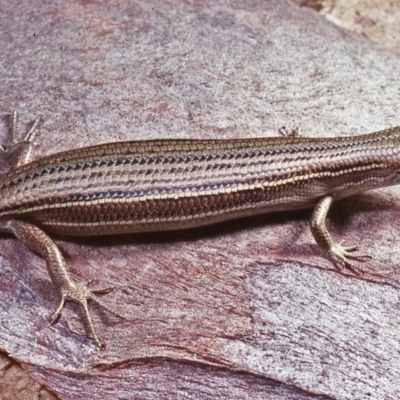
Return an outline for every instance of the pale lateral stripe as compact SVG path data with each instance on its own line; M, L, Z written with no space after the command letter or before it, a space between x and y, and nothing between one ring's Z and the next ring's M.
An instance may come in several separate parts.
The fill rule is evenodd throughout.
M360 171L364 171L376 168L383 168L384 164L375 163L370 165L350 168L346 170L334 171L324 171L312 173L300 176L295 176L290 178L253 184L244 184L240 183L234 188L226 188L210 189L198 191L152 195L150 194L136 197L124 198L118 198L123 203L129 203L147 201L159 199L171 199L176 200L186 198L208 195L218 195L264 188L281 186L296 182L318 179L324 177L333 177ZM0 213L0 216L24 214L35 211L45 210L51 208L67 208L73 206L87 206L99 204L115 203L117 198L106 198L108 199L91 200L61 203L55 203L23 209L24 210L7 211Z

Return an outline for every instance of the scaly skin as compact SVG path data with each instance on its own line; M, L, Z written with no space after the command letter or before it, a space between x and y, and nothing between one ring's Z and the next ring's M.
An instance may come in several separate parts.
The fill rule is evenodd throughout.
M38 120L22 142L15 143L16 115L14 111L11 126L13 145L3 154L10 167L0 178L0 230L13 233L22 243L45 258L50 276L63 299L52 320L59 315L66 299L76 301L84 307L91 334L99 347L101 342L94 329L87 307L87 300L92 299L105 306L94 294L112 289L91 291L86 284L78 284L71 279L59 249L45 232L78 236L119 234L146 231L163 231L196 227L251 215L310 207L314 208L311 224L311 230L318 244L340 268L347 267L358 273L357 265L350 259L368 257L354 252L355 246L345 247L333 241L325 225L326 216L332 201L363 191L398 184L400 180L400 127L360 136L339 138L276 137L272 138L221 140L166 140L134 141L105 144L54 154L32 162L32 142L37 130Z

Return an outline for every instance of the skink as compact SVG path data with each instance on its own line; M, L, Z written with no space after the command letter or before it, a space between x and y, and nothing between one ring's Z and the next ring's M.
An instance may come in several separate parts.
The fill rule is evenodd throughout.
M60 314L67 299L82 304L91 335L100 348L102 343L96 332L86 302L93 299L115 315L120 315L104 304L96 295L110 289L91 290L88 283L78 283L71 278L60 250L48 235L52 233L79 236L119 234L147 231L164 231L203 226L237 218L272 212L312 207L311 230L317 243L339 268L358 269L354 260L368 256L355 252L356 246L346 247L334 242L325 225L326 216L333 201L367 190L398 184L400 180L400 127L359 136L332 138L280 137L251 139L217 140L161 140L133 141L104 144L63 152L32 161L33 141L38 131L38 118L22 142L16 141L16 128L17 116L15 111L11 118L12 143L8 149L3 149L3 173L0 177L0 230L11 233L31 250L41 255L46 261L48 272L61 298L60 304L50 320L55 321Z

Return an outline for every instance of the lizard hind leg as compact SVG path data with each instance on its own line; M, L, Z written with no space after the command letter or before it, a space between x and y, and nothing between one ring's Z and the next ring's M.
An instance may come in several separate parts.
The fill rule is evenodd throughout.
M33 141L39 132L38 127L41 121L41 117L37 117L23 140L19 141L17 138L17 130L18 116L16 111L14 110L11 115L10 133L11 137L11 141L10 146L6 148L0 145L0 149L4 154L5 159L7 160L11 169L28 163L33 159L34 145Z
M105 345L97 334L88 307L88 300L94 301L107 311L120 318L124 318L121 314L109 307L101 301L97 294L107 294L115 288L113 287L94 289L90 289L89 285L95 280L92 279L88 281L80 283L74 282L67 290L63 289L61 295L61 300L57 308L50 319L50 323L53 324L57 321L61 314L67 300L73 301L81 305L84 312L86 321L88 325L90 333L97 346L104 349Z
M45 259L48 271L52 281L57 290L60 295L61 299L59 306L51 318L50 322L55 322L60 315L67 300L70 300L80 304L83 309L90 333L96 344L99 348L103 348L104 345L97 334L88 309L88 300L92 300L114 315L123 318L119 313L113 310L104 304L97 295L107 293L114 289L112 287L97 289L90 289L91 280L87 282L78 282L74 281L67 270L65 261L58 247L50 237L38 227L24 220L13 219L0 221L0 230L12 233L21 242L31 250L39 254Z

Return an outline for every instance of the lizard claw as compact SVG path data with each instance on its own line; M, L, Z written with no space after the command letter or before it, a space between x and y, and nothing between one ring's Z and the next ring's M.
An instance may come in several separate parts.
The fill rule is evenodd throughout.
M88 308L88 300L92 300L98 304L103 308L112 314L120 318L124 318L121 314L104 304L96 294L104 294L108 293L114 289L114 287L100 288L91 290L89 286L94 281L93 279L86 282L78 283L70 281L69 288L63 288L61 292L61 300L59 305L49 320L52 325L60 316L65 304L66 300L74 301L82 306L89 328L90 333L97 346L101 349L106 347L97 334Z
M339 243L333 244L329 252L335 263L341 271L343 268L347 268L357 275L361 275L364 271L351 259L362 261L373 258L369 254L355 253L358 249L358 245L348 246L343 246L343 240Z

